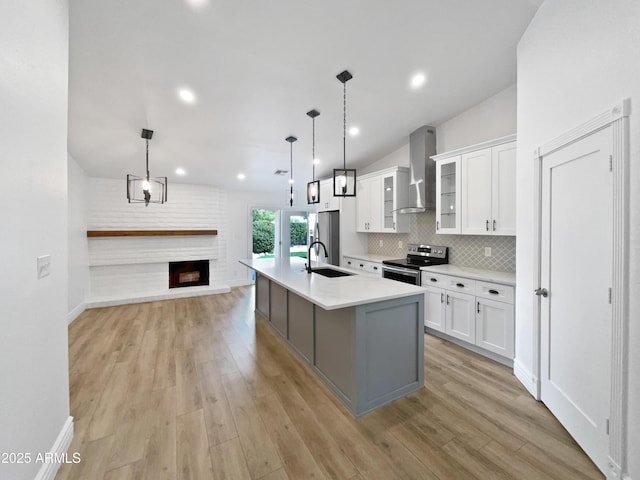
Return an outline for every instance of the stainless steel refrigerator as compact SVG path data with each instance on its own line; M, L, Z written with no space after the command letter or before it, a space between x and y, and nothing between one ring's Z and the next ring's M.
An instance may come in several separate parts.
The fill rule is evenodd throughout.
M328 212L321 212L316 215L316 225L310 226L309 231L313 233L313 240L319 240L327 247L328 259L324 255L324 251L320 245L314 245L311 254L311 259L322 263L326 263L338 266L340 265L340 234L339 217L340 213L337 211L332 211Z

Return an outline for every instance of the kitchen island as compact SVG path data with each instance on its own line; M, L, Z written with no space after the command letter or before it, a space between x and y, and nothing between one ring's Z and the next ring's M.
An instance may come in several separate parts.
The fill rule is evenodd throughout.
M329 279L316 273L306 273L303 259L298 258L244 260L240 262L256 272L256 313L280 335L289 347L326 385L356 417L422 388L424 379L423 338L424 292L422 288L364 273ZM332 266L334 270L349 271Z

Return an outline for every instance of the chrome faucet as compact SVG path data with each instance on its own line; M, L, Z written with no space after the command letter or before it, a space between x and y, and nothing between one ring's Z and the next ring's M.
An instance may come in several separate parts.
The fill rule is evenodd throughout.
M308 247L308 253L307 255L308 263L306 267L307 273L310 274L312 273L311 264L311 257L310 259L311 253L311 249L313 245L318 244L322 246L324 250L325 256L325 258L328 258L328 255L326 247L321 241L316 240L311 243Z

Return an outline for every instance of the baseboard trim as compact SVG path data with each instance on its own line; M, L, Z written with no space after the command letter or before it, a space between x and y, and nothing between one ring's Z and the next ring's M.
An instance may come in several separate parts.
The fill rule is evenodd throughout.
M428 327L424 328L425 333L448 341L492 360L496 362L511 368L513 367L513 361L507 358L469 343Z
M539 388L539 382L537 378L516 358L514 361L513 366L514 375L537 401L540 399Z
M55 458L65 457L65 455L70 446L74 434L73 417L69 416L65 422L50 451ZM48 463L43 463L34 480L54 480L55 477L61 465L59 462L46 462Z
M248 286L253 285L254 282L250 280L244 279L240 280L233 280L229 282L228 283L229 286L233 288L234 287Z
M97 298L86 302L86 308L92 308L105 307L146 302L162 300L166 300L224 293L230 292L230 287L226 285L214 287L210 286L204 287L191 287L179 289L171 289L177 291L165 292L161 292L154 294L144 294L137 296L117 296L105 298Z
M67 323L70 324L79 316L85 311L86 307L86 306L85 302L82 302L70 311L67 315Z

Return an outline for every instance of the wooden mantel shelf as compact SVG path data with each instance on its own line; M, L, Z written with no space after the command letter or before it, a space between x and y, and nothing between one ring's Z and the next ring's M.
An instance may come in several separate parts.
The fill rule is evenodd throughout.
M212 235L217 235L217 230L87 230L87 237L124 237L147 236L183 236Z

